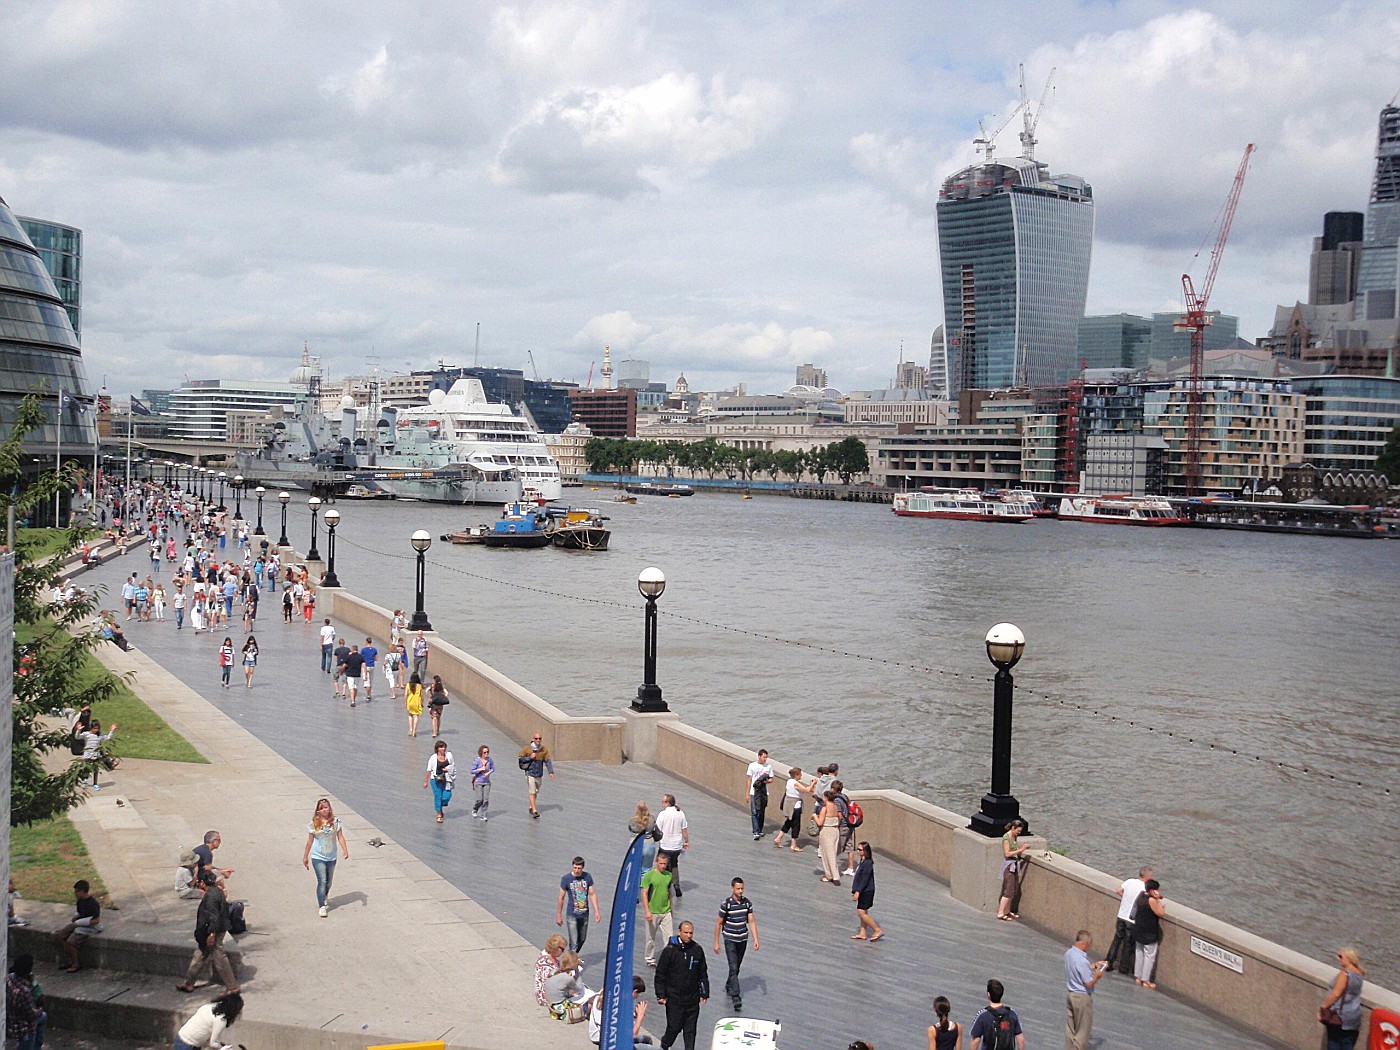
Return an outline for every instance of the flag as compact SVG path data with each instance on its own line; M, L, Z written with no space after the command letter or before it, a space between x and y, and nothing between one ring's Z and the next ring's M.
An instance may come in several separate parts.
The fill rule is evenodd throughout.
M59 389L59 400L60 412L71 409L77 414L82 415L88 410L89 406L86 402L68 393L66 390Z
M144 403L137 397L131 395L130 400L130 415L151 416L154 414L149 406Z
M635 836L624 857L613 899L605 970L599 1050L630 1050L635 1014L632 981L638 893L642 876L643 843L648 832L644 831Z

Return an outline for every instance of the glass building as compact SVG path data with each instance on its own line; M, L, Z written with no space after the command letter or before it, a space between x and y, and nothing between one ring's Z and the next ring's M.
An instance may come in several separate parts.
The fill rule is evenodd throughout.
M76 228L33 218L20 216L18 220L44 263L68 312L74 332L81 338L81 279L82 231Z
M1080 176L1051 174L1044 162L1022 157L1005 162L989 160L961 170L943 181L937 211L950 395L969 388L990 389L1063 384L1077 371L1077 329L1086 301L1094 222L1092 190Z
M1184 316L1179 312L1153 313L1151 322L1149 357L1164 362L1190 356L1190 332L1176 327ZM1237 316L1226 315L1217 310L1212 310L1205 313L1210 322L1204 333L1204 351L1225 349L1238 338L1239 320Z
M1138 370L1147 367L1152 326L1149 318L1123 313L1109 315L1086 316L1080 319L1078 327L1077 356L1084 368L1126 368Z
M10 433L22 398L36 391L45 398L46 422L26 437L26 451L52 458L58 449L89 462L97 437L93 399L73 324L48 269L22 226L5 201L0 198L0 433ZM60 391L68 396L60 405Z
M1400 378L1328 375L1292 380L1292 388L1305 397L1304 438L1303 459L1323 470L1372 470L1393 429L1400 425Z
M1376 166L1371 197L1366 214L1365 233L1357 275L1357 318L1365 320L1384 320L1397 318L1397 285L1400 281L1400 269L1397 265L1397 244L1400 240L1400 107L1388 106L1380 113L1376 157Z

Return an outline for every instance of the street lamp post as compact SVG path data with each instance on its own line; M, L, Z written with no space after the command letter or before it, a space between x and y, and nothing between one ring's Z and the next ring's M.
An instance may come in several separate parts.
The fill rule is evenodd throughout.
M320 561L320 556L317 546L317 525L319 508L322 502L319 497L311 496L308 501L311 514L311 523L310 546L307 556L307 561Z
M173 462L169 460L164 461L165 471L165 484L168 489L172 483L172 474Z
M241 495L244 485L244 478L240 475L236 475L233 479L232 484L235 495L235 511L233 517L235 521L242 521L241 508Z
M972 830L990 838L999 838L1004 832L1008 822L1020 817L1019 802L1011 793L1011 764L1012 714L1014 681L1011 670L1021 658L1025 645L1025 635L1012 623L999 623L990 628L985 641L988 657L998 669L994 681L994 707L991 790L982 796L980 810L972 815L969 826Z
M225 501L225 486L227 478L226 472L220 471L217 475L219 484L218 497L218 510L223 513L226 510Z
M280 491L277 497L281 505L281 535L278 542L279 547L284 548L290 547L290 542L287 536L287 506L291 498L291 494L285 491Z
M417 553L415 589L415 611L407 627L412 631L431 631L432 627L425 613L424 602L426 567L425 555L431 544L431 536L427 531L419 529L412 534L411 545Z
M630 704L633 710L650 713L668 712L669 708L662 696L662 691L656 682L657 632L657 600L665 590L666 583L664 573L657 567L647 567L638 575L638 589L646 600L644 619L644 683L638 687L636 699Z
M265 532L263 526L263 501L266 489L260 485L255 487L255 493L257 501L257 523L254 531L254 535L259 536L264 536Z
M341 516L337 509L331 508L325 512L324 518L327 529L327 558L327 571L321 582L322 587L341 587L335 571L335 532Z

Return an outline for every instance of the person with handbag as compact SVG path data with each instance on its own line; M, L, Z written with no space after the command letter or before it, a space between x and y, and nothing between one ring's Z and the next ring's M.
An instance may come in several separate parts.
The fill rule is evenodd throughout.
M1132 914L1135 946L1135 982L1144 988L1155 989L1156 985L1153 980L1156 958L1162 934L1161 920L1166 914L1158 880L1148 879Z
M1362 1016L1362 1009L1360 999L1365 971L1354 948L1344 947L1337 952L1340 968L1328 996L1319 1007L1319 1020L1327 1029L1327 1050L1352 1050L1358 1039Z
M552 1017L574 1023L584 1020L583 1004L593 995L577 975L580 963L578 955L573 951L566 950L559 960L559 969L544 981L544 996Z

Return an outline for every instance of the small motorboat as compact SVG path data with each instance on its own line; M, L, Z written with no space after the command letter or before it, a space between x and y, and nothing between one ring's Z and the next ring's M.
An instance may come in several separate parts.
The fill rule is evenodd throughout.
M622 504L631 504L635 505L638 501L635 495L624 493L618 493L610 502Z
M340 498L359 500L387 500L393 498L392 494L385 490L356 483L349 486Z
M491 531L491 527L484 524L474 526L470 526L464 529L442 535L442 541L461 545L484 544L486 535Z
M482 541L487 547L528 549L548 546L551 541L550 531L546 526L546 516L539 513L536 507L517 501L505 505L502 516L483 537Z

